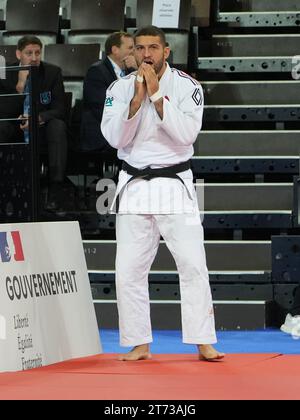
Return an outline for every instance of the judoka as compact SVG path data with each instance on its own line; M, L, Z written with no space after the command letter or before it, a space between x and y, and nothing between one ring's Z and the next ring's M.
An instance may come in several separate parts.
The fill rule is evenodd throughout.
M171 68L167 62L170 52L164 32L152 26L139 30L135 35L135 57L139 66L138 71L112 84L108 90L101 129L105 137L112 147L118 149L118 156L123 162L123 169L120 173L117 191L111 211L117 213L116 232L117 237L116 280L121 346L134 348L128 353L120 356L120 360L127 361L151 359L150 346L153 340L151 328L148 275L158 250L161 235L175 259L180 279L183 343L196 345L201 360L215 361L225 357L212 346L217 342L216 338L214 312L205 253L203 231L190 163L194 150L193 146L201 129L204 103L202 87L198 82L183 72Z

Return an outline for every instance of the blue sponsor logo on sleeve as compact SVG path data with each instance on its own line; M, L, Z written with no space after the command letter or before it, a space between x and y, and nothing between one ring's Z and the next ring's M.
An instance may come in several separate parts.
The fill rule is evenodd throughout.
M112 107L113 105L114 98L112 97L107 97L105 102L105 106L108 107Z

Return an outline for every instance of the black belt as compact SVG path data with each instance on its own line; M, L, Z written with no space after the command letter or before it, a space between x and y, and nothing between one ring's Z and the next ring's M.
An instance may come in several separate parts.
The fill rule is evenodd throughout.
M116 199L116 213L119 213L120 197L126 187L132 182L137 179L141 179L149 181L155 178L167 178L178 179L185 187L191 200L193 198L189 190L183 180L178 174L179 173L184 172L191 169L191 162L189 161L183 163L168 167L153 169L150 167L143 169L138 169L130 165L124 161L121 169L125 171L132 176L128 181L123 187L119 193Z

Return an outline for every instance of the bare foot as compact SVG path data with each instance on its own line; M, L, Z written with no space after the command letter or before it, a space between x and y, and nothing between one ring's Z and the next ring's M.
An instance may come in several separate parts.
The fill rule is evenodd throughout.
M199 354L199 360L207 361L211 362L218 361L224 359L225 355L224 353L220 353L213 348L213 346L209 345L200 345L198 346Z
M118 358L119 361L132 361L147 360L151 359L151 357L149 345L142 345L136 347L130 352L128 354L120 355Z

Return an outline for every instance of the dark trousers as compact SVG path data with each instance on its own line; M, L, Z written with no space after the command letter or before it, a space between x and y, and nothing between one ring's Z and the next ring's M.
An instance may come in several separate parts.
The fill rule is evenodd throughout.
M58 119L54 119L39 128L39 140L41 151L47 153L49 165L50 183L59 183L64 181L66 171L67 159L67 151L68 147L67 138L67 127L64 121ZM24 141L24 135L18 124L9 122L0 122L0 143L15 143Z
M65 177L67 161L67 151L68 147L67 140L67 127L64 121L56 119L53 119L39 129L39 136L42 148L46 146L47 147L49 165L50 183L56 183L63 182Z

